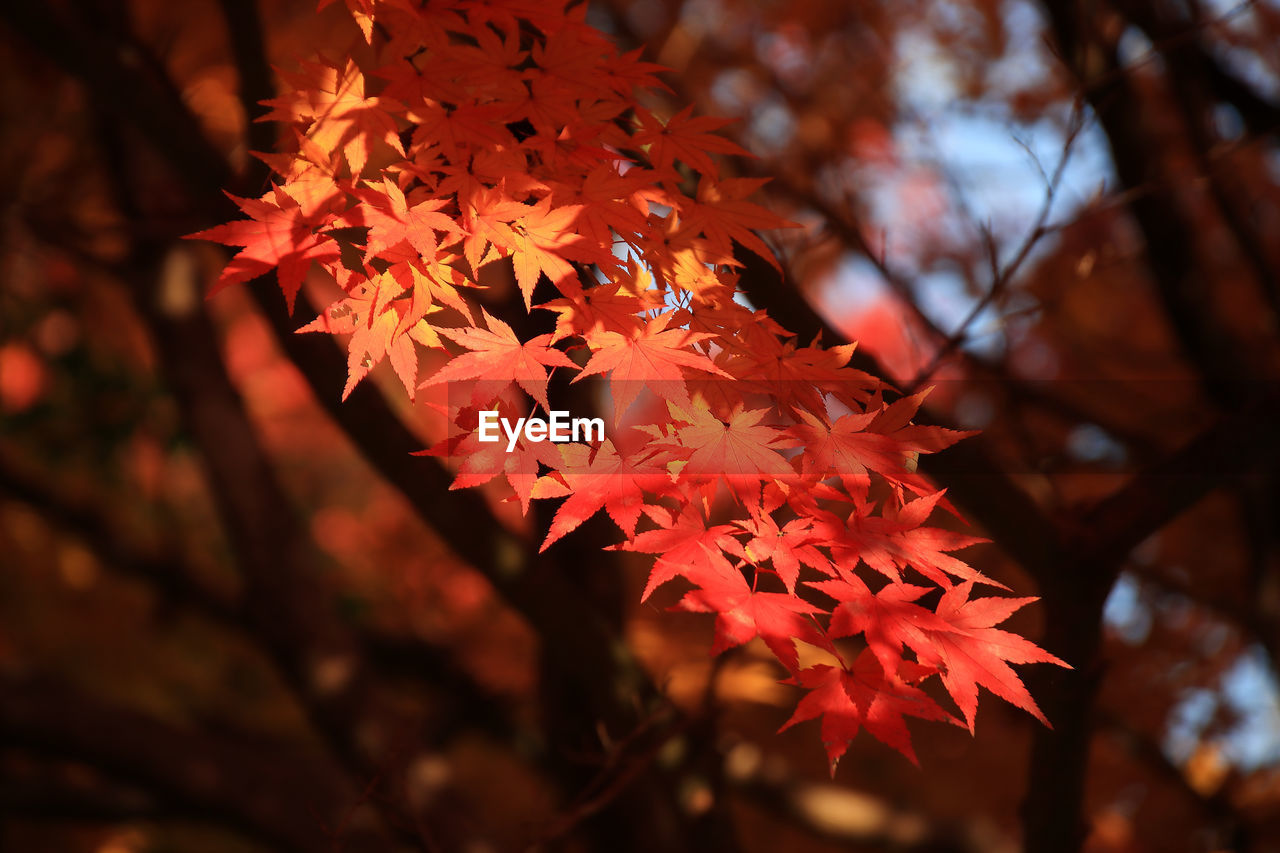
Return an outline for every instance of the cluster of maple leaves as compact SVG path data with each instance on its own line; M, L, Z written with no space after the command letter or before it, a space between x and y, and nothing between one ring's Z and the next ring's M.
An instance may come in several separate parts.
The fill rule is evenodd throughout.
M534 499L561 499L543 549L603 509L626 537L616 548L658 555L644 595L678 577L690 587L678 607L716 614L716 653L760 637L805 693L788 725L818 717L832 768L861 728L915 761L905 717L961 722L921 686L935 674L972 731L979 685L1044 720L1010 663L1061 662L1019 636L993 628L1031 598L972 597L974 584L996 585L951 553L979 540L927 523L935 511L949 510L941 492L914 471L914 460L963 438L963 433L912 424L921 396L885 403L881 381L848 365L853 347L806 345L738 297L734 242L778 264L756 231L788 224L747 199L761 181L721 176L713 155L747 153L714 132L726 122L682 112L665 119L640 103L658 68L618 49L585 21L585 6L560 0L346 0L364 38L344 60L305 63L267 116L294 128L289 152L264 155L279 178L261 199L235 199L248 218L192 235L244 248L227 265L218 287L274 272L291 307L313 262L331 274L345 294L304 329L348 336L348 393L377 364L387 359L411 398L418 386L418 347L441 349L452 357L421 385L448 383L452 436L434 451L459 461L455 488L505 477L526 512ZM530 399L547 410L550 372L605 377L613 402L613 430L601 443L477 443L477 412L494 409L513 420L529 413ZM476 302L478 271L496 262L511 264L526 309L555 311L555 331L524 340ZM823 651L830 663L802 666L797 642ZM533 305L544 276L556 298Z

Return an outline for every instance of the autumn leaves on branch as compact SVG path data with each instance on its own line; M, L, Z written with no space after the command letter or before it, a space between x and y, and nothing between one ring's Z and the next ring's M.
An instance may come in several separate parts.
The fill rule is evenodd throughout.
M915 761L905 717L974 724L979 685L1042 719L1011 663L1064 662L996 626L1031 598L972 597L975 584L997 585L952 554L979 540L927 522L952 508L909 461L957 442L964 433L911 424L923 395L885 403L881 381L847 365L853 348L806 345L738 297L734 243L778 264L756 232L789 224L748 199L761 180L722 177L713 155L746 153L714 132L726 122L682 112L665 120L643 105L657 67L622 53L585 21L585 7L556 0L482 0L422 6L405 0L347 0L362 37L342 61L305 62L267 118L289 124L284 153L265 154L278 180L260 199L235 199L247 218L192 235L242 248L223 271L218 287L275 272L291 308L313 266L329 274L342 295L303 330L348 336L348 393L385 359L411 398L423 388L449 420L449 436L431 451L455 462L456 488L503 478L526 513L533 500L559 500L543 549L603 509L625 538L614 548L657 555L644 597L676 578L688 589L677 607L716 615L716 653L760 637L805 693L789 723L819 718L832 766L861 728ZM612 401L609 436L601 441L480 440L481 411L515 422L530 414L530 400L549 412L552 370L578 380L600 376ZM477 302L481 269L509 264L526 310L555 312L554 332L524 337ZM424 382L419 379L419 348L448 356ZM935 677L960 711L952 714L926 690Z

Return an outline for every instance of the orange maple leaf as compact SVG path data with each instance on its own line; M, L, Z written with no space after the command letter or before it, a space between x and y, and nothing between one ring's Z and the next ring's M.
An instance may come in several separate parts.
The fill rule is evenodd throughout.
M684 329L665 329L673 314L668 311L648 322L644 328L631 336L612 331L604 331L595 336L591 358L574 381L596 374L610 372L616 423L645 386L663 398L684 408L689 407L690 402L684 379L684 370L691 369L733 378L704 355L691 349L691 345L712 336L705 333L692 333Z
M291 313L303 280L313 261L332 264L340 258L340 247L330 236L316 233L306 219L298 202L278 187L260 199L241 198L227 194L250 219L231 222L189 235L186 239L203 239L244 248L225 267L208 295L213 296L228 285L252 279L275 270Z
M577 367L562 351L550 346L551 335L547 334L522 342L508 324L482 311L488 329L471 327L456 329L438 329L442 334L470 351L454 357L419 387L425 387L442 383L493 377L498 388L488 395L490 400L513 380L547 411L550 407L547 396L549 377L547 367Z

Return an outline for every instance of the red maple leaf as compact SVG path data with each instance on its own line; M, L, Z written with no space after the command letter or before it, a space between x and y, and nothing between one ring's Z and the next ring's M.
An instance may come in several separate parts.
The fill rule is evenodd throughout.
M748 559L755 563L769 561L789 592L794 593L802 564L826 573L831 561L815 546L822 541L813 531L813 521L807 518L795 518L780 527L769 513L757 513L745 522L737 522L741 527L753 535L744 548Z
M527 514L538 484L540 467L558 465L560 461L556 445L545 441L529 441L521 431L511 451L507 449L508 437L504 435L498 441L481 442L478 429L463 429L459 434L426 451L423 455L449 456L459 461L456 475L450 489L475 487L486 483L500 475L504 476L521 505L522 511ZM499 416L513 422L524 415L515 413L515 407L500 400L497 406ZM470 416L475 416L476 410L469 407Z
M880 662L884 671L895 672L902 661L904 645L914 649L929 642L924 630L947 630L947 624L932 611L913 603L932 588L892 582L875 593L853 572L840 568L838 579L810 582L810 586L823 592L840 602L833 612L827 632L833 639L863 634L868 647Z
M546 395L549 378L547 367L577 367L564 353L550 346L550 334L544 335L522 342L509 325L483 311L487 329L471 327L456 329L440 329L439 332L470 351L453 358L419 387L429 387L440 383L496 377L490 385L495 386L489 400L513 380L546 410L551 409Z
M413 400L417 369L417 354L413 344L444 348L436 332L423 318L430 307L418 310L417 301L392 301L404 291L404 286L390 271L358 284L352 293L330 306L314 320L296 331L351 335L348 344L348 378L342 394L344 400L378 363L388 357L397 376Z
M637 315L662 305L661 294L654 290L636 287L624 280L592 287L572 296L554 300L539 306L558 313L555 341L580 335L590 344L595 343L597 333L608 331L629 335L641 331L645 322Z
M615 163L600 163L593 167L574 196L573 203L581 207L576 222L577 230L594 245L611 245L615 232L624 239L647 231L648 204L646 200L653 178L653 173L640 169L631 169L622 174Z
M922 663L937 666L942 672L943 683L965 717L969 728L972 732L977 709L978 685L984 687L1014 705L1028 711L1045 725L1049 723L1009 663L1032 663L1043 662L1071 668L1067 663L1019 636L993 627L1036 598L1007 598L993 597L970 599L973 582L965 582L946 591L938 605L937 617L949 626L948 630L925 630L928 641L915 649Z
M911 684L898 671L888 675L870 650L863 650L848 670L820 664L801 671L789 681L810 690L800 701L792 717L782 726L783 730L800 722L821 717L822 740L826 748L833 776L837 764L858 732L864 728L873 736L901 753L915 764L919 763L912 746L905 720L907 716L936 721L952 721L952 717L924 692Z
M772 252L756 233L760 230L801 227L746 199L768 179L731 178L718 181L713 177L704 174L698 186L696 201L685 199L680 204L680 229L676 234L699 233L704 234L713 249L731 255L733 242L737 241L770 263L781 272L781 268Z
M724 422L716 417L700 399L686 410L671 405L673 419L682 424L673 430L679 444L660 444L656 446L687 453L679 470L679 481L686 486L705 486L707 497L712 497L717 482L723 480L740 500L754 504L759 497L762 485L766 481L795 479L795 471L778 450L793 443L783 428L761 423L768 410L762 409L745 411L740 403Z
M700 573L696 582L700 587L687 593L678 605L681 610L716 613L716 635L712 653L716 654L745 643L759 636L789 670L795 672L798 668L797 640L834 650L811 618L813 614L823 612L820 608L790 593L758 592L751 587L738 569Z
M307 136L323 149L332 151L341 149L346 157L353 177L359 175L366 165L375 142L381 142L400 155L405 155L393 114L403 108L394 99L365 96L364 76L356 62L349 58L343 68L327 62L304 63L302 74L280 72L294 87L294 93L265 102L276 109L259 120L310 120Z
M910 567L945 589L951 585L951 577L980 582L1000 588L1006 588L947 552L962 549L986 540L937 527L927 527L922 524L942 499L944 494L940 491L913 500L898 509L886 508L881 515L872 515L870 505L859 505L844 524L828 512L817 517L817 524L837 561L852 564L859 559L895 583L902 582L901 572Z
M413 249L408 258L420 257L429 262L435 260L438 246L436 232L461 236L462 232L451 215L439 211L448 204L445 199L429 198L410 204L398 185L389 178L384 178L379 188L361 188L355 192L364 201L340 218L343 225L369 228L366 246L366 260L385 254L404 243ZM403 250L399 255L388 256L392 261L405 259Z
M339 246L330 236L315 233L298 202L278 187L260 199L241 198L227 194L250 219L231 222L189 235L187 239L202 239L245 248L228 263L209 293L211 297L227 286L255 278L275 270L291 314L299 290L312 262L336 263L340 256Z
M673 314L667 312L649 321L644 329L630 335L605 330L594 337L592 357L573 382L594 374L610 372L616 423L643 388L647 387L664 399L687 408L690 402L684 379L684 369L692 369L732 378L704 355L691 349L691 345L711 336L704 333L693 333L683 329L665 329Z
M704 175L718 176L718 170L709 153L752 156L734 141L711 133L733 123L729 120L710 117L693 117L691 105L664 122L645 109L637 108L635 112L641 123L642 130L634 136L636 144L649 146L649 159L659 172L672 170L676 159L684 162Z
M520 218L513 228L514 233L512 255L517 282L525 302L526 310L531 307L532 294L540 275L545 273L550 281L565 293L575 293L581 289L577 282L577 274L569 260L595 261L601 257L600 248L590 249L587 243L575 230L574 223L581 209L581 205L568 205L552 209L550 197L544 199Z
M561 461L557 473L569 497L556 512L540 550L544 551L552 544L603 508L625 534L633 536L644 505L643 493L660 494L670 490L671 478L665 470L647 461L619 456L612 442L607 439L596 449L579 444L561 445ZM549 491L547 497L561 495Z
M698 585L704 579L722 573L738 572L724 555L743 557L742 545L735 537L735 529L729 525L716 525L708 527L701 513L693 506L687 505L676 518L661 507L648 506L644 508L647 515L658 523L658 529L640 533L614 549L659 554L642 596L643 601L661 584L681 576Z
M459 198L463 224L467 234L464 240L464 254L473 271L478 270L490 258L485 249L492 244L501 252L506 252L515 246L516 236L510 224L528 211L527 206L507 196L502 186L490 188L486 187L477 188L474 193L466 194L459 192Z

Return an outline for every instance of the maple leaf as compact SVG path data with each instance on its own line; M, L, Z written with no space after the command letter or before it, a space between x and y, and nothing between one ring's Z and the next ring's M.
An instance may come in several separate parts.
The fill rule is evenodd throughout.
M413 298L411 317L412 322L424 316L429 307L438 304L453 309L470 323L474 324L471 308L461 294L458 288L476 288L475 284L456 268L437 259L433 262L422 262L418 260L394 264L387 269L387 274L392 276L407 289L412 288Z
M793 443L782 428L759 423L768 410L763 409L746 411L739 404L724 422L717 418L703 401L698 400L687 411L669 403L674 418L687 424L676 428L675 433L679 440L676 449L692 449L679 473L679 480L683 483L704 479L713 487L717 480L723 479L740 499L753 503L759 494L763 481L793 479L796 472L777 450Z
M691 104L664 123L647 110L638 108L635 112L643 129L634 136L635 144L649 147L649 159L658 171L670 171L676 159L684 162L704 175L718 176L718 169L708 153L751 156L749 152L733 141L711 133L733 123L732 120L709 117L693 117Z
M585 33L581 30L575 28L561 30L552 34L543 42L534 46L531 54L534 61L540 68L547 72L546 75L539 75L540 79L559 79L565 81L574 82L596 74L599 55L584 44L584 37L595 33Z
M505 187L477 188L476 192L465 195L466 201L461 201L465 193L459 192L463 223L467 233L464 243L464 253L472 270L478 270L485 262L485 248L491 244L504 253L516 246L516 234L509 224L525 214L529 207L506 196Z
M756 592L747 582L740 571L732 569L728 571L704 572L697 576L698 589L688 592L677 606L682 610L716 613L716 634L712 654L718 654L735 646L743 644L759 636L790 672L798 669L798 652L794 642L801 641L835 652L826 637L820 633L810 617L822 609L790 593Z
M974 728L979 685L1014 705L1027 711L1046 725L1050 724L1009 663L1050 663L1070 669L1070 665L1019 636L993 627L1036 598L1011 598L991 597L970 599L973 582L967 581L944 592L936 611L937 618L949 626L946 630L924 628L927 638L916 650L921 662L938 666L943 683L963 714L971 732Z
M642 601L647 599L657 587L681 575L697 585L705 578L737 571L724 555L744 556L741 543L734 537L735 531L731 525L716 525L708 527L700 512L687 504L676 518L661 507L646 506L644 511L660 525L658 529L640 533L623 544L610 547L614 549L659 554L642 596Z
M369 228L366 250L366 259L385 254L399 244L407 243L417 255L428 261L435 260L438 246L435 234L439 232L461 236L462 232L451 215L439 212L448 202L443 199L426 199L410 205L400 188L391 178L384 178L379 189L360 189L355 193L365 202L341 217L343 225Z
M942 449L969 434L937 428L895 427L903 409L908 408L914 413L913 398L907 398L883 410L844 415L830 423L808 410L797 411L800 421L791 430L803 445L802 470L822 478L832 475L838 476L849 493L859 502L865 500L874 474L895 485L904 485L917 494L923 495L934 491L926 480L915 472L911 464L916 454Z
M833 777L837 765L853 738L864 728L874 737L898 751L915 764L919 765L904 718L908 716L937 721L952 721L952 717L924 692L908 683L896 671L889 675L869 650L863 650L848 669L821 664L803 670L787 681L810 690L800 701L790 719L782 726L784 730L800 722L821 717L822 740L826 748Z
M714 250L732 255L734 240L742 244L781 272L781 268L773 253L757 234L757 230L800 227L745 199L769 179L733 178L718 181L705 174L699 183L696 201L685 200L680 204L681 232L703 233Z
M538 306L556 312L558 316L554 340L559 340L580 335L590 343L595 342L598 332L611 331L626 334L639 332L644 324L637 315L645 311L661 307L661 293L626 281L614 281L587 289L571 297L563 297Z
M312 262L336 263L340 256L339 246L330 236L314 233L298 202L282 190L277 188L260 199L241 198L227 194L250 219L232 222L188 235L186 239L202 239L244 248L226 266L208 295L213 296L228 285L249 280L275 270L291 314L299 290Z
M461 91L484 92L499 102L521 98L525 91L521 73L517 68L525 59L527 52L521 49L519 27L499 28L480 27L473 30L476 45L454 44L441 54L448 66L440 69L447 72L447 76L457 83Z
M439 329L440 333L469 350L449 361L419 387L427 387L441 383L492 377L502 385L514 381L546 410L551 409L546 395L549 378L547 367L577 367L563 352L549 345L551 336L547 334L522 342L508 324L482 311L488 329L471 327L456 329Z
M660 494L670 489L671 481L665 470L649 462L619 455L611 440L607 439L596 449L578 444L560 446L561 462L556 472L570 495L556 512L540 551L544 551L552 544L603 508L625 534L633 536L644 505L643 493Z
M345 182L340 183L338 177L338 155L326 150L295 129L293 134L300 150L294 154L272 154L250 152L270 166L285 181L278 187L301 205L303 218L312 223L326 224L332 216L346 207Z
M814 532L812 519L796 517L780 528L776 520L768 513L753 514L748 521L737 523L753 536L745 545L745 554L754 564L768 560L790 593L794 593L802 564L826 572L831 563L815 546L822 541Z
M451 489L471 488L488 482L501 475L505 478L521 505L522 511L527 514L539 481L539 471L542 466L553 467L561 462L556 445L543 441L530 441L520 432L512 449L508 450L505 438L497 442L480 442L478 429L470 428L426 451L423 455L448 456L460 461ZM497 407L500 417L513 421L521 416L514 414L514 407L500 400ZM474 408L467 408L471 415L478 414Z
M585 177L581 186L573 195L572 202L580 208L575 224L578 231L593 245L611 245L614 231L624 239L646 232L649 209L646 196L654 174L643 169L631 169L621 173L615 161L595 164Z
M615 408L615 423L619 422L622 414L637 397L642 387L648 387L664 399L683 408L691 406L684 380L684 369L694 369L729 378L733 378L712 362L708 357L688 347L711 336L703 333L692 333L684 329L665 329L673 314L667 312L648 322L644 329L628 336L614 331L603 331L593 338L593 355L573 382L594 374L610 372Z
M665 66L654 63L644 62L640 58L645 48L637 48L629 52L613 57L606 57L605 61L609 68L610 74L607 81L621 94L627 94L635 88L665 88L670 91L653 73L668 70Z
M686 235L663 243L640 241L639 245L655 268L655 274L675 287L690 294L700 304L714 307L732 300L734 290L731 276L718 272L716 268L725 268L740 265L730 251L712 247L711 242Z
M413 342L430 347L444 348L433 328L422 319L430 308L414 316L412 303L392 301L405 290L403 285L389 272L359 283L349 295L330 306L297 332L322 332L351 335L348 345L348 377L341 396L344 400L378 363L388 357L397 376L413 400L418 358Z
M585 249L586 241L574 230L573 225L581 209L581 205L568 205L552 209L549 196L541 201L518 220L513 229L514 234L512 255L517 283L524 298L526 309L531 307L532 293L541 273L545 273L551 282L563 292L573 293L581 289L576 283L577 273L567 259L594 260L600 256L600 250L589 251Z
M417 123L413 137L416 145L429 140L440 147L453 163L463 163L480 148L510 149L516 141L504 124L512 118L513 105L501 103L477 104L462 104L448 108L431 99L414 107L410 115ZM440 190L450 189L447 184L442 184Z
M807 585L825 593L840 602L833 612L827 632L833 639L863 634L868 647L880 662L884 671L896 672L902 661L904 645L913 649L928 645L929 640L924 630L948 630L948 625L931 610L913 603L932 588L892 582L875 593L853 572L841 569L837 579L811 582Z
M392 113L403 108L394 99L365 96L364 75L354 60L349 58L344 68L325 62L304 64L304 74L281 73L295 87L295 94L264 102L276 109L259 120L292 120L309 118L313 121L306 135L325 150L343 150L354 178L359 175L368 161L373 142L380 141L400 155L405 154Z
M345 0L348 10L361 29L367 43L371 43L374 23L374 10L377 0ZM333 0L320 0L317 9L321 11L335 1Z
M404 334L395 334L401 318L396 310L388 310L372 316L370 322L358 325L353 333L349 346L348 365L348 379L343 391L343 400L347 398L356 385L385 355L412 400L417 371L417 359L412 337Z
M827 512L817 518L817 527L831 547L833 556L837 561L851 564L859 559L895 583L901 583L901 570L911 567L944 588L952 585L949 576L983 583L1000 588L1006 588L947 552L961 549L986 540L942 529L922 525L943 497L943 492L938 491L905 504L900 510L887 509L879 516L870 514L870 507L865 505L854 510L844 524Z
M851 344L824 349L815 346L799 347L794 340L779 342L779 332L768 328L767 317L749 322L733 322L730 328L740 328L746 333L742 350L734 353L725 367L774 399L778 408L802 416L808 412L811 426L816 419L813 413L826 413L824 393L830 393L852 410L871 398L871 392L881 387L881 381L867 373L847 366L856 347Z

